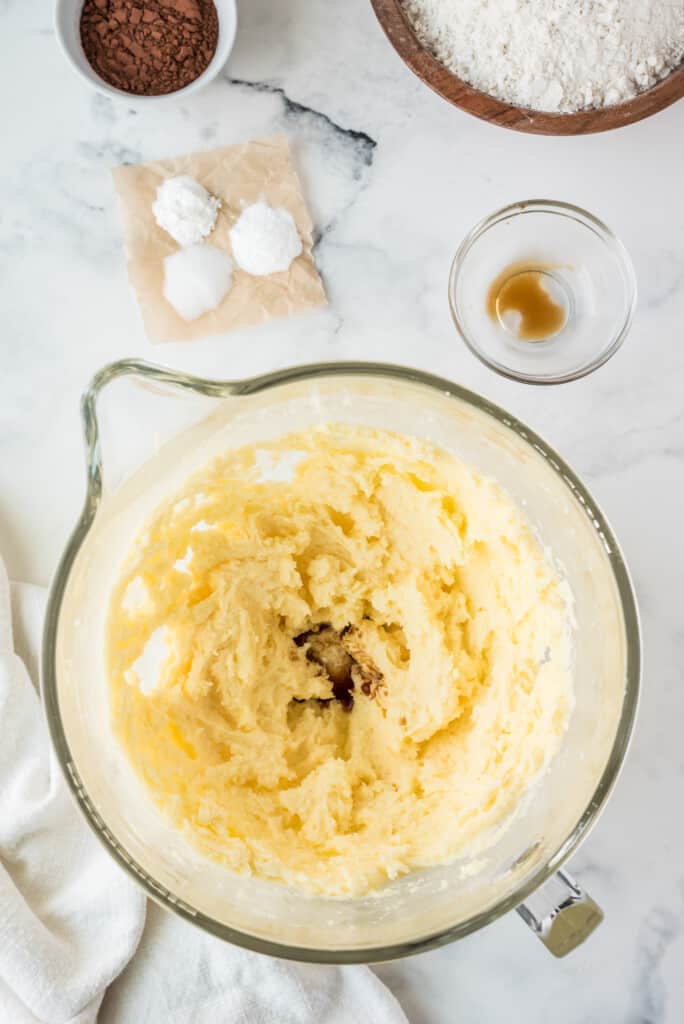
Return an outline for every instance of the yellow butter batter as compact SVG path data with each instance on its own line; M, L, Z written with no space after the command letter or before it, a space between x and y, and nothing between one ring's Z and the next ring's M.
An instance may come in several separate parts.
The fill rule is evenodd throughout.
M368 429L331 426L228 453L204 467L152 520L130 555L111 602L107 637L113 726L131 761L160 806L205 853L232 868L324 895L359 895L413 869L448 862L506 819L559 746L571 708L569 612L562 584L516 505L503 490L448 454L412 439ZM147 678L155 659L162 664L156 680Z

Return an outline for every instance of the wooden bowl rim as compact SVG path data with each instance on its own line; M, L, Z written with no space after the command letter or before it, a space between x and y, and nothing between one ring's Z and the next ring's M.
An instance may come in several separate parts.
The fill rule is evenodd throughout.
M616 105L570 113L557 113L538 111L509 104L475 88L453 73L432 54L420 41L404 9L402 0L370 0L376 16L392 46L407 65L426 85L448 102L477 117L490 123L523 132L547 135L576 135L607 131L633 123L660 111L684 96L684 61L654 86L631 99Z

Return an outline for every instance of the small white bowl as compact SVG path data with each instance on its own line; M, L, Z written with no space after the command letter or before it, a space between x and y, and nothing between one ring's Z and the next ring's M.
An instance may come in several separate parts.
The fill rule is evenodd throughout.
M237 27L237 13L235 0L215 0L218 17L218 39L215 54L204 72L186 86L176 91L159 95L149 96L126 92L106 83L91 66L83 50L80 35L80 19L84 0L57 0L55 12L55 28L57 39L64 54L74 71L88 84L104 95L136 103L149 103L185 97L199 90L216 78L223 68L233 48Z

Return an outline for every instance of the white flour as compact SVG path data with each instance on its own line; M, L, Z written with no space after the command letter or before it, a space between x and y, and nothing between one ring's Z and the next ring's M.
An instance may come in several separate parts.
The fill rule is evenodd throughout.
M404 0L405 9L422 42L452 71L478 89L516 105L547 111L572 111L615 104L632 97L656 83L684 58L684 0Z

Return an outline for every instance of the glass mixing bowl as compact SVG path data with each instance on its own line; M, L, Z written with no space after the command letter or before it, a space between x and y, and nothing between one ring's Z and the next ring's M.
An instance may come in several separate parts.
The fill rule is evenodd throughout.
M374 364L338 364L294 368L238 382L203 380L130 360L103 368L84 395L82 408L87 450L87 492L84 510L65 551L51 589L44 632L42 688L52 741L66 778L84 816L115 859L154 899L207 931L245 947L283 957L322 962L372 962L413 953L465 936L515 907L557 956L569 951L601 920L601 911L559 868L588 832L609 793L626 751L636 709L640 667L639 624L633 591L623 558L605 517L574 473L544 441L506 412L457 385L417 371ZM506 828L479 857L407 875L366 898L337 900L307 897L282 885L234 875L200 855L156 809L111 734L103 646L104 621L111 587L129 545L149 514L197 468L220 451L331 421L380 427L428 439L498 480L521 506L563 570L574 594L576 628L574 681L576 706L561 750Z

